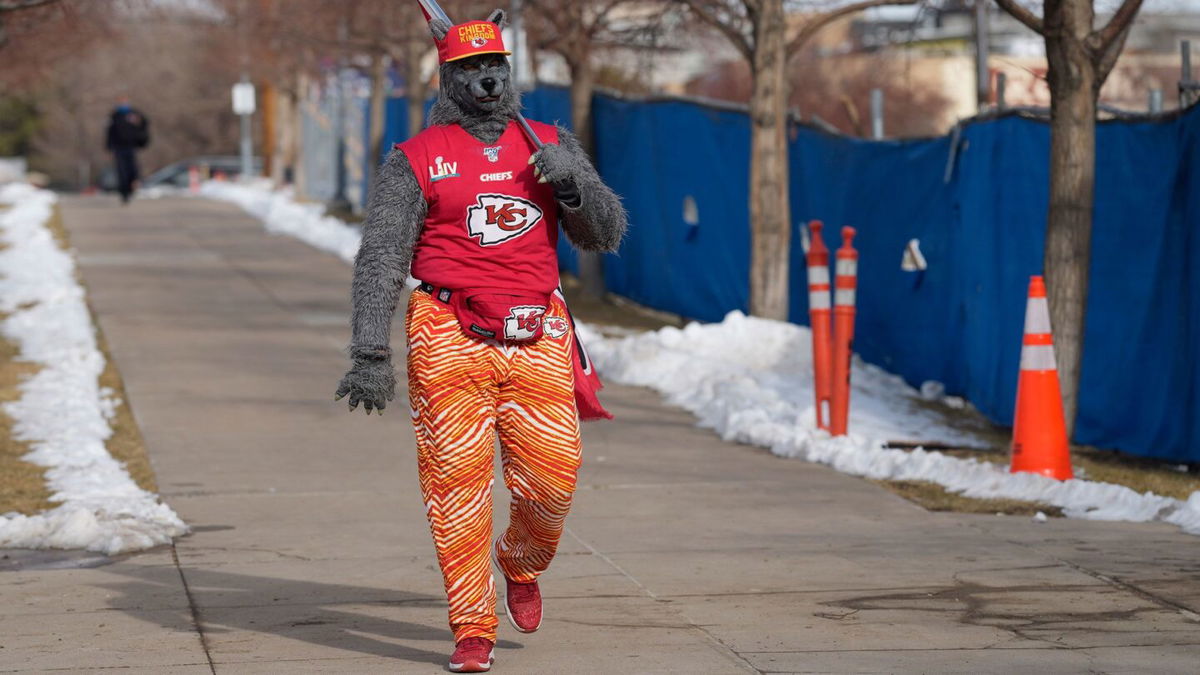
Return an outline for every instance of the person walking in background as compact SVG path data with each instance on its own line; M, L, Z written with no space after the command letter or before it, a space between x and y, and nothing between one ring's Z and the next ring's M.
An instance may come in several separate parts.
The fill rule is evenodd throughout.
M113 153L118 182L118 189L123 203L128 203L139 177L139 170L137 162L136 151L147 146L149 142L149 122L143 114L129 105L128 99L121 97L111 116L106 136L106 148Z

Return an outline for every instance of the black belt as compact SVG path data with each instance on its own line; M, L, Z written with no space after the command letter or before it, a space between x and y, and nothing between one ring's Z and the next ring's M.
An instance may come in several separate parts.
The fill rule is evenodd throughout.
M448 303L453 293L452 289L444 288L438 288L426 282L422 282L417 288L417 289L434 297L444 303Z

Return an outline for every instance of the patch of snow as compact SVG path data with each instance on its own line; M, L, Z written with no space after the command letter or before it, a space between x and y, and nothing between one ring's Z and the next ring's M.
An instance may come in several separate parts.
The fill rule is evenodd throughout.
M622 331L579 324L579 331L602 375L617 382L653 388L666 396L668 401L697 415L702 426L714 429L724 439L767 447L776 454L825 464L845 473L877 479L932 481L968 497L1021 499L1059 506L1067 516L1097 520L1164 521L1200 535L1200 491L1185 502L1149 493L1139 494L1124 486L1081 480L1059 481L1035 474L1013 474L993 463L955 457L919 448L911 452L883 447L889 441L937 442L957 447L986 447L987 441L944 424L943 417L921 403L927 398L954 409L970 405L958 397L947 397L938 383L923 385L924 396L897 376L855 358L853 364L850 435L834 438L816 427L812 396L811 333L806 327L748 317L734 311L720 324L697 324L626 336ZM211 181L202 184L201 196L235 203L263 222L267 230L293 236L352 263L360 241L359 230L325 214L320 205L298 204L287 190L273 191L266 180L237 183Z
M325 216L325 207L319 204L301 203L296 201L291 189L273 190L270 181L266 179L257 179L244 182L206 181L201 185L200 196L233 203L261 221L269 232L293 236L315 248L335 254L347 263L352 263L361 239L359 229L331 216Z
M945 393L945 386L940 382L930 380L922 383L919 392L922 398L928 401L938 402L954 410L965 410L969 404L965 399L957 396L947 396Z
M624 383L652 387L667 395L668 401L697 413L705 426L716 429L725 439L775 447L794 442L798 431L817 431L812 397L811 332L803 326L751 318L734 311L721 324L690 324L682 329L670 327L629 337L612 338L587 325L580 330L604 375ZM889 441L935 441L958 447L986 447L986 442L972 434L950 428L941 422L942 416L920 404L920 395L899 377L855 358L853 365L851 426L859 436Z
M807 327L750 317L733 311L720 324L691 324L681 329L669 327L635 336L612 338L584 324L578 328L601 375L620 383L650 387L662 393L670 403L689 410L724 439L767 447L775 454L825 464L845 473L875 479L932 481L955 493L977 498L1011 498L1059 506L1068 517L1097 520L1160 521L1174 524L1191 533L1200 535L1200 492L1193 493L1186 502L1148 492L1140 494L1124 486L1076 479L1061 482L1041 475L1009 473L1005 466L918 448L911 452L884 447L889 440L908 439L966 447L983 445L982 439L945 425L936 414L919 405L922 395L895 376L854 359L852 379L850 435L835 438L816 427L812 393L811 334Z
M79 548L112 554L165 544L189 530L179 517L154 495L139 488L122 465L108 453L105 443L112 433L109 421L117 402L112 391L100 387L98 379L106 364L97 344L83 289L77 281L74 260L59 247L46 225L56 198L52 193L24 184L11 184L0 188L0 202L12 205L0 215L0 311L8 315L0 324L0 333L19 348L19 359L40 365L38 372L19 384L20 399L3 404L3 411L13 420L13 436L31 447L24 460L46 468L47 484L59 506L32 516L11 513L0 515L0 548Z

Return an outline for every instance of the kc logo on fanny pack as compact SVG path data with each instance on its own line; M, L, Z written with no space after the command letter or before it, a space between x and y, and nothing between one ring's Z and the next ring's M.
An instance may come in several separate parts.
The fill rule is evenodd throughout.
M531 201L502 194L478 194L475 203L467 208L467 221L468 231L471 236L479 238L480 245L487 246L499 244L521 236L534 227L542 218L543 214L541 209Z
M512 307L509 316L505 320L505 337L510 340L528 340L535 336L547 309L546 306L524 305Z
M566 335L569 329L569 324L566 318L554 316L548 316L543 319L543 327L544 333L552 338L557 339Z

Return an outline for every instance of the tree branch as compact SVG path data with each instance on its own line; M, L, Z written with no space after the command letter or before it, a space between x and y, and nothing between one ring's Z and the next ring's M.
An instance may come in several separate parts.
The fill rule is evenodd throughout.
M704 7L703 3L692 0L684 0L684 4L703 22L719 30L744 57L749 62L753 62L753 46L750 40L740 31Z
M872 7L888 5L911 5L916 4L918 0L862 0L858 1L818 15L806 23L792 40L787 44L787 52L789 56L794 53L818 31L832 22L842 17L859 12Z
M59 0L0 0L0 12L13 11L32 8L42 5L50 4Z
M1106 47L1099 51L1093 51L1093 56L1097 69L1097 82L1103 83L1113 68L1123 48L1125 41L1132 26L1132 22L1128 22L1123 30L1116 35L1112 42L1108 43ZM1098 37L1094 32L1092 37Z
M562 34L572 21L571 18L573 15L569 10L565 11L560 7L553 6L558 3L546 3L539 0L527 0L526 8L534 10L540 20L544 21L552 25L558 33Z
M1125 31L1130 27L1144 0L1124 0L1121 5L1104 28L1094 33L1089 42L1094 41L1094 48L1098 58L1102 58L1105 53L1121 35Z
M1043 20L1035 15L1029 10L1017 2L1017 0L995 0L998 6L1010 15L1032 30L1040 35L1044 34L1044 27Z
M585 30L589 35L593 35L600 30L607 26L607 19L612 10L627 0L612 0L603 4L593 17L589 25L585 25Z
M580 29L578 24L582 22L582 16L578 16L572 11L579 8L573 3L569 8L555 7L556 3L548 3L537 0L527 0L526 9L532 10L536 17L535 21L530 22L529 37L533 50L541 49L551 51L560 55L570 63L575 56L574 51L575 41L571 36L572 31ZM546 27L553 31L545 31Z

